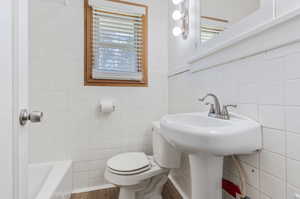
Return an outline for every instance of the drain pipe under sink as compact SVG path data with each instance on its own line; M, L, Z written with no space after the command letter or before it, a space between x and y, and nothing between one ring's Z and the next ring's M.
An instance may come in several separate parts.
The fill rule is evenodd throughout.
M240 179L240 183L241 183L240 187L241 195L236 197L238 198L236 199L250 199L247 195L247 190L246 179L246 175L244 169L243 169L241 164L237 157L234 155L232 155L232 158L235 165L238 170Z

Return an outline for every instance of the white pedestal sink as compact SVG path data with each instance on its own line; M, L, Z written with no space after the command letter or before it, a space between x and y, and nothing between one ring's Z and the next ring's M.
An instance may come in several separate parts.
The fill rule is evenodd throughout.
M164 116L161 120L161 132L164 137L180 151L188 153L190 162L192 183L192 199L222 199L222 189L221 189L223 165L223 157L227 155L240 154L249 154L261 148L262 146L262 136L261 125L254 121L246 117L236 114L231 114L231 120L224 120L208 117L207 111L202 113L192 113L168 115Z

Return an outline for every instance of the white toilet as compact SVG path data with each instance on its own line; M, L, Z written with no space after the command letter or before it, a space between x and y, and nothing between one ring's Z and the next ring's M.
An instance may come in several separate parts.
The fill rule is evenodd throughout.
M105 178L110 182L120 187L120 192L119 199L162 199L161 193L164 184L166 183L170 169L179 168L181 159L181 153L177 151L161 136L159 124L158 122L153 122L153 148L154 156L148 156L142 152L136 152L120 154L108 160L105 174Z

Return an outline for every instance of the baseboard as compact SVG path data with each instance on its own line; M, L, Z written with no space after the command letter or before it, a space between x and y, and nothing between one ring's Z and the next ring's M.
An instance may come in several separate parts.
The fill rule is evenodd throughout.
M96 199L94 198L101 199L118 199L119 192L119 188L112 185L102 185L104 186L92 187L85 189L77 190L73 192L71 199ZM169 179L165 185L164 186L162 193L163 199L184 199L171 180Z

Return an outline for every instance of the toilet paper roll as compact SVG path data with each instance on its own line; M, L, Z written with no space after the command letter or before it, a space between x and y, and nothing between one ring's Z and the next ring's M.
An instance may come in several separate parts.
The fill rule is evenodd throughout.
M115 107L114 103L110 100L102 100L100 103L100 111L103 113L110 113L115 111Z

